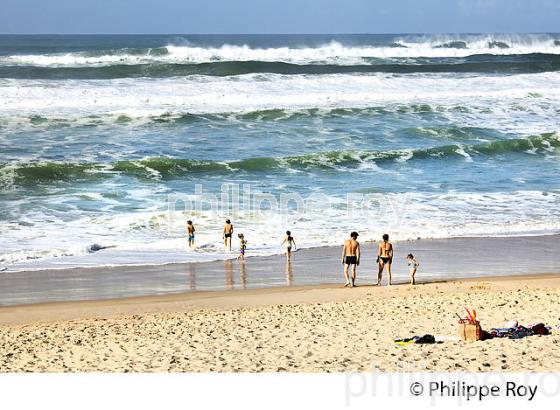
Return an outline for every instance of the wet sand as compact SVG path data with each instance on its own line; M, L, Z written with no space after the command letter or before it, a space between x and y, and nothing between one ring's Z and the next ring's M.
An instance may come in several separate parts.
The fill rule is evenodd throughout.
M490 278L386 287L362 286L353 289L330 285L217 292L203 292L113 300L62 302L0 308L0 371L80 371L201 372L214 371L237 372L326 372L369 371L374 367L384 371L467 371L560 371L560 336L558 332L560 300L560 274L538 276ZM555 327L552 336L532 336L520 340L498 339L476 342L453 341L457 333L456 312L461 313L466 306L476 309L483 328L500 326L507 320L515 319L521 323L542 322ZM401 346L395 344L394 339L426 334L451 338L440 344Z
M282 255L266 257L249 257L243 265L234 260L154 266L104 267L18 272L0 272L0 306L5 306L71 300L96 300L155 295L179 294L189 292L236 290L330 284L336 284L342 282L342 270L339 247L325 247L297 251L289 265ZM394 279L398 283L407 282L408 276L405 255L410 252L414 253L421 264L418 278L422 281L444 280L503 275L538 274L544 272L560 272L560 235L498 238L462 238L439 240L420 240L395 243ZM362 243L363 258L358 273L358 284L373 284L376 279L376 243ZM103 250L98 255L102 264Z

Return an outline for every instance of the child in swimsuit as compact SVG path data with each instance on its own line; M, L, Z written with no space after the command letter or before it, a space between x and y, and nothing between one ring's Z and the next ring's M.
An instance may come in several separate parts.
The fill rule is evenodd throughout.
M291 231L286 231L286 235L281 245L282 245L286 244L286 256L288 261L292 260L291 259L291 254L292 250L295 250L296 246L295 240L294 239L291 235Z
M187 221L187 225L188 243L189 247L191 247L194 245L195 235L195 229L192 221L190 220Z
M416 260L413 254L409 254L408 253L407 258L411 280L411 285L415 285L415 275L419 266L419 264Z
M245 258L245 254L247 246L247 242L245 239L243 234L241 233L237 235L240 240L240 253L237 259L240 260L244 260Z

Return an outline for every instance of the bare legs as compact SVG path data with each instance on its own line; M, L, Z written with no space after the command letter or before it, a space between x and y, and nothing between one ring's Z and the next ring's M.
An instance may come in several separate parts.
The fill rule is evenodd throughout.
M356 285L355 284L357 265L355 264L352 265L344 264L344 275L346 282L344 286L346 287L349 286L353 287ZM351 279L349 275L349 270L350 266L352 266L351 277Z
M392 284L392 276L391 267L392 263L390 261L386 263L380 260L379 265L377 282L376 286L380 286L381 285L382 275L385 265L387 266L388 278L388 285L391 286Z

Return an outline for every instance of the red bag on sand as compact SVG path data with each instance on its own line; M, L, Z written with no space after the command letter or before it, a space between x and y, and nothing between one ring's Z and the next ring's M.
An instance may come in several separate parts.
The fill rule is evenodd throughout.
M549 331L543 323L539 323L531 327L531 331L536 335L547 335L551 333Z

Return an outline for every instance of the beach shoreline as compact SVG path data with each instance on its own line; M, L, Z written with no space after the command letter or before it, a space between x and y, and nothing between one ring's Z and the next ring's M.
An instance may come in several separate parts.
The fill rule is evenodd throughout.
M199 292L330 285L343 283L340 247L322 247L298 250L288 265L284 255L261 256L251 257L249 252L245 264L233 260L147 266L129 266L58 269L0 273L4 286L0 290L0 306L10 306L78 300L97 300L166 295ZM484 238L459 238L395 242L395 257L393 267L393 279L397 284L409 281L405 256L410 252L414 253L421 265L416 278L421 282L499 276L531 275L546 272L560 272L560 265L556 256L560 251L560 235L530 236ZM362 242L362 260L358 269L357 284L362 285L375 283L377 274L376 256L377 242Z
M394 286L386 286L387 274L383 279L383 286L376 286L375 244L365 242L356 288L344 288L339 247L302 250L295 254L289 265L283 256L249 258L244 264L233 261L137 268L63 270L5 275L0 308L0 372L337 372L360 371L559 371L560 359L556 347L560 342L560 324L557 309L560 304L560 269L557 258L560 236L542 237L472 238L396 243ZM543 323L551 327L552 336L528 336L520 340L496 339L480 342L458 341L457 314L463 315L465 307L476 310L483 329L503 326L508 320L517 320L520 324ZM409 285L405 254L413 251L422 265L415 286ZM429 345L399 346L394 340L431 334L443 342ZM219 284L205 289L200 283Z

